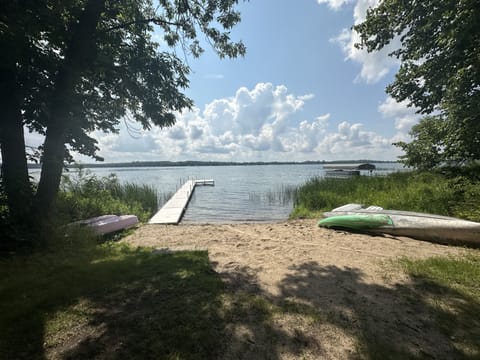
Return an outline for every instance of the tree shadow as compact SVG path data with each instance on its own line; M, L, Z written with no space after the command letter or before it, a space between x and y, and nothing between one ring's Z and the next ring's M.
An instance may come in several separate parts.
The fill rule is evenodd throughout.
M4 317L0 329L0 358L5 359L225 359L277 358L279 351L271 351L278 346L291 354L300 354L304 344L314 340L301 332L290 333L272 324L272 317L279 312L278 306L259 288L255 270L246 267L222 274L216 273L207 252L176 252L154 253L147 249L135 251L126 247L117 254L78 254L79 258L73 266L68 259L53 266L48 260L35 266L45 267L37 276L31 276L31 269L25 268L28 274L0 290L1 295L17 294L16 299L0 303L3 311L16 308L10 317ZM10 328L8 323L21 321ZM46 328L57 327L53 332ZM28 300L23 305L21 297ZM17 274L22 270L20 265Z
M240 266L231 271L219 273L227 288L224 296L223 309L223 318L225 322L225 340L227 344L223 353L220 358L225 360L232 359L278 359L287 354L299 359L306 346L315 345L316 340L305 332L284 328L276 321L278 317L283 317L285 313L276 297L272 296L261 289L257 275L258 271L246 266Z
M155 254L148 250L125 250L112 256L87 256L75 265L76 270L72 272L68 265L55 267L55 274L43 273L48 280L36 278L23 282L21 291L30 299L29 304L21 305L22 299L12 300L8 306L22 308L22 313L17 312L11 317L10 322L25 316L25 323L11 327L11 331L0 336L0 359L105 359L109 358L144 359L180 358L201 359L219 356L223 349L222 342L224 326L220 311L224 286L218 275L213 271L206 252L183 252L163 254ZM58 327L55 338L48 338L47 326ZM8 330L8 317L1 327ZM2 291L13 293L13 287Z
M479 302L457 291L422 277L413 277L406 283L384 286L367 282L363 273L356 268L341 268L334 266L322 266L314 261L290 267L292 272L281 281L278 295L267 294L260 289L255 272L249 268L239 268L222 276L224 280L231 285L230 291L233 296L230 313L226 316L229 346L222 358L227 359L333 358L370 359L478 359L480 349Z
M314 309L330 323L343 330L344 333L356 339L357 343L355 357L412 359L435 358L453 359L475 357L480 349L478 337L479 331L469 332L478 326L479 302L447 287L422 277L415 277L405 284L396 284L390 287L370 284L364 280L364 274L357 269L332 266L322 266L314 261L291 267L294 273L286 277L280 284L281 297L305 304ZM447 307L438 304L438 299L448 303ZM473 346L477 349L469 354L467 348Z
M41 359L50 358L73 359L107 359L118 358L141 359L262 359L300 358L434 359L474 359L479 353L479 302L456 291L422 277L412 277L410 282L388 286L369 283L359 269L327 266L312 262L291 266L290 272L279 284L278 293L272 295L261 288L257 269L239 266L217 274L214 269L216 264L209 261L207 252L181 252L158 254L145 250L126 250L121 256L105 257L84 257L82 273L52 276L42 284L46 293L52 293L56 281L70 285L70 291L60 293L54 304L48 304L48 298L41 298L43 291L32 294L40 297L35 304L43 310L30 312L36 317L27 331L9 335L0 342L0 353L4 359ZM68 308L69 313L77 312L73 319L61 324L60 339L47 339L45 327L52 314L60 314ZM7 340L16 338L15 349Z

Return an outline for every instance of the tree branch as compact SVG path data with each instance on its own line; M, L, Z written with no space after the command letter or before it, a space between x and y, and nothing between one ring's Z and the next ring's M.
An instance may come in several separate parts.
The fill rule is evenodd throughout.
M179 27L184 25L186 23L184 22L173 22L167 21L157 17L156 17L151 18L138 20L135 20L127 22L114 26L113 26L102 31L99 32L102 33L106 33L110 31L116 30L129 27L130 26L136 24L144 24L153 23L157 25L166 25L175 26Z

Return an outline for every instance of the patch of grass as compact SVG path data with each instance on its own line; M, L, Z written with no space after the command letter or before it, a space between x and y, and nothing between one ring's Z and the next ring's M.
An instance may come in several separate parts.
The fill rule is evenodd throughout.
M480 300L480 254L471 253L461 258L445 257L434 257L423 260L415 260L404 258L399 261L403 269L409 274L414 277L422 277L429 280L456 291L460 292L466 296L470 296Z
M0 267L0 359L41 359L46 357L65 358L123 358L204 359L216 355L222 348L221 342L224 324L219 314L220 301L223 285L218 276L213 272L206 252L179 252L168 254L156 254L149 249L134 249L122 244L106 243L98 246L52 254L40 253L28 256L1 260Z
M466 358L480 358L480 253L471 253L465 256L457 258L449 257L434 257L423 260L401 259L399 263L403 270L407 272L417 284L417 296L426 297L425 301L429 303L432 308L435 319L441 331L449 338L456 349Z
M295 207L291 217L313 217L320 213L348 203L358 203L366 205L376 205L388 209L406 210L460 217L480 222L480 203L476 200L480 194L480 181L472 176L460 173L454 176L453 169L449 172L402 172L390 174L386 176L367 176L353 177L344 179L316 178L310 180L297 191L295 202Z

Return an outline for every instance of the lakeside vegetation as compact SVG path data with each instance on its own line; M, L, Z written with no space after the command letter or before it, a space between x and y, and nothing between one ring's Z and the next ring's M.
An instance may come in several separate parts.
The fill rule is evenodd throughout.
M97 216L108 214L122 215L123 214L133 214L137 216L141 222L145 222L156 212L158 205L158 195L156 190L151 186L143 184L141 185L134 183L121 183L114 174L104 177L98 177L87 171L81 168L75 174L63 176L56 204L56 215L60 222L65 223Z
M151 186L132 183L121 183L116 176L112 174L106 177L98 177L86 170L80 169L74 173L63 176L60 189L57 195L54 208L48 222L44 223L40 232L35 235L35 241L20 241L25 235L21 228L8 221L8 209L0 185L0 230L3 235L0 245L0 256L4 253L37 249L56 247L62 248L66 245L62 227L69 223L107 214L119 215L132 214L137 216L141 222L146 222L157 211L158 203L158 192ZM86 242L78 235L79 245ZM26 221L35 221L35 219L26 219ZM72 243L72 237L67 242ZM88 233L84 236L88 237Z
M428 171L397 172L384 176L364 176L341 179L331 178L314 178L299 188L295 195L295 207L291 215L292 218L309 217L320 217L322 212L350 203L358 203L366 205L376 205L388 209L404 210L431 213L462 218L474 221L480 221L480 165L473 165L468 167L458 168L446 168Z

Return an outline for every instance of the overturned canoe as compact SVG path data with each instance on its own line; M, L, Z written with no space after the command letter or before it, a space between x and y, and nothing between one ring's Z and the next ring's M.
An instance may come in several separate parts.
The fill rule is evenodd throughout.
M322 227L341 229L364 230L374 229L389 225L394 225L390 217L386 215L378 214L353 214L351 215L341 215L333 216L323 219L318 222L318 225Z
M115 215L104 215L101 216L79 221L78 221L70 225L84 226L88 226L92 228L97 235L102 235L130 228L134 226L139 223L137 216L133 215L123 215L119 216Z
M383 233L398 236L405 236L417 239L450 244L464 244L476 246L480 246L480 223L439 215L414 212L391 210L386 210L376 206L365 208L358 204L350 204L334 209L330 212L323 213L326 218L337 218L340 216L362 216L381 215L389 217L392 223L388 224L382 224L376 227L359 229L354 227L350 227L342 226L343 229L360 230L367 231L371 233Z

